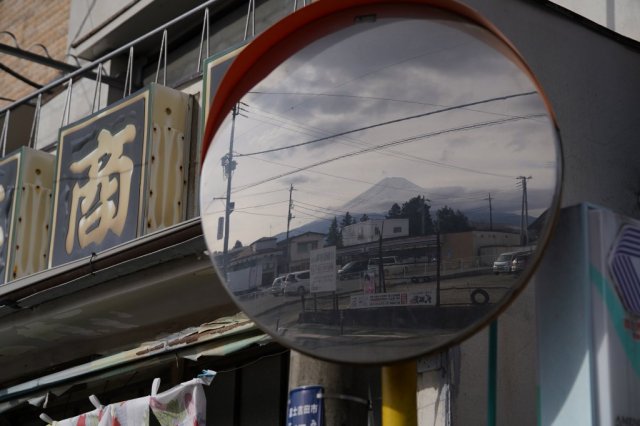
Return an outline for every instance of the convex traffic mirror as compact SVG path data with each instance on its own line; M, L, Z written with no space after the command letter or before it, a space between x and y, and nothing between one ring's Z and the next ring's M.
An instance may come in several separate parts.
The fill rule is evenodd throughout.
M287 18L249 44L227 72L209 117L200 196L204 233L216 271L236 303L267 332L289 347L326 360L357 363L382 363L411 358L460 341L496 316L521 290L538 261L557 210L560 176L560 148L555 123L546 101L530 71L509 43L472 11L452 2L326 2L317 2Z

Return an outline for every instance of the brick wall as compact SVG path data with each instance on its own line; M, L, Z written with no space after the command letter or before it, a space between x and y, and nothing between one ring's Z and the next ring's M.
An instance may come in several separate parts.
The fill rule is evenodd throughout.
M70 0L0 0L0 31L9 31L15 35L21 48L30 50L38 54L44 55L44 51L33 44L40 43L47 47L50 55L55 59L66 62L67 37ZM61 74L57 70L22 59L0 53L0 63L12 69L27 78L39 84L44 84L54 79ZM0 71L0 97L16 100L36 89L1 70ZM5 34L0 34L0 43L14 45L13 39ZM10 102L0 98L0 107L7 106Z

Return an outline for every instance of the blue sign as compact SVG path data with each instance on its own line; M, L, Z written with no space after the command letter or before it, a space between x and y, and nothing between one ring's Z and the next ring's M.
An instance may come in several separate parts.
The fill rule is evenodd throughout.
M289 392L289 396L287 414L287 426L322 426L323 410L323 399L324 389L320 386L305 386L293 389Z

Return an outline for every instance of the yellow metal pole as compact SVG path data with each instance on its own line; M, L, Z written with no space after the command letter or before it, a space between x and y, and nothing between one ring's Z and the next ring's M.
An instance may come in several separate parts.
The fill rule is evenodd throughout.
M417 365L415 359L404 363L387 366L382 366L382 426L417 426L417 404L416 400L417 386Z

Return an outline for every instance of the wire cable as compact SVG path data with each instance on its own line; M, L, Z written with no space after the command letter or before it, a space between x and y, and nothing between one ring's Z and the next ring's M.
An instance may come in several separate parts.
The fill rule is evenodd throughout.
M437 107L440 108L447 108L451 106L440 104L409 100L371 96L367 96L347 94L316 93L310 92L277 92L255 91L249 91L248 94L286 96L304 96L331 97L350 98L368 100L392 102L417 105ZM465 110L499 116L510 117L517 117L513 115L477 109L463 107Z
M533 91L526 92L487 99L468 103L410 116L378 123L371 125L338 133L333 135L291 145L247 153L238 153L236 157L243 157L275 152L307 145L350 134L383 126L423 117L476 105L491 102L536 94L538 92ZM534 117L528 116L526 117L510 117L520 119Z
M509 118L479 123L423 134L386 143L324 160L301 167L291 171L282 173L253 183L241 186L235 189L236 193L268 182L319 166L324 165L342 159L375 151L390 146L394 146L440 135L460 131L465 131L488 126L496 125L519 120L531 117L532 116L520 118ZM512 179L513 176L504 175L476 170L460 166L453 166L442 163L434 162L434 166L440 164L450 168L486 175ZM544 114L533 115L536 116L544 116Z

